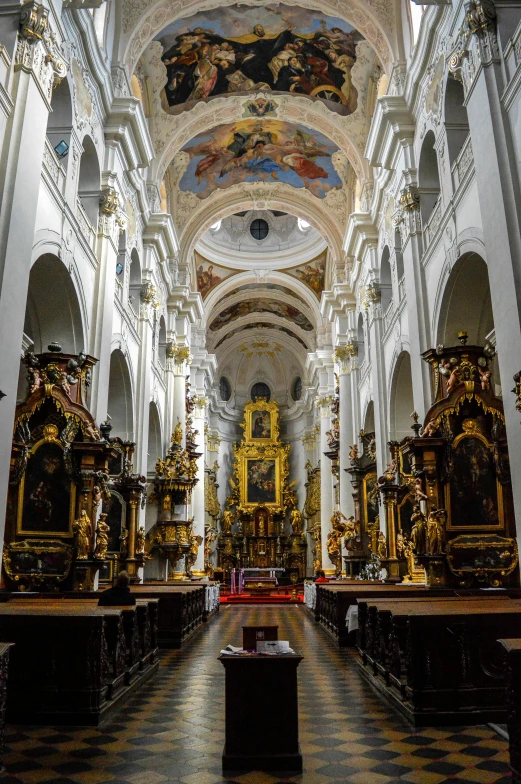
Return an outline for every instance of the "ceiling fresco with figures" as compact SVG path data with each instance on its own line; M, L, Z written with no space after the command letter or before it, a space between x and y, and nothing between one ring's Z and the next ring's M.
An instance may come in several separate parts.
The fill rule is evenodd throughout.
M201 12L171 24L156 36L163 49L162 60L166 68L166 77L163 89L168 113L192 107L195 102L230 93L245 93L262 90L303 95L326 102L331 109L348 115L356 110L358 95L352 81L351 71L356 61L358 43L364 39L358 31L342 20L279 3L262 6L252 7L237 5Z
M179 189L196 194L201 199L206 199L215 189L225 189L240 183L251 182L282 182L297 188L307 188L315 197L324 198L329 191L341 188L342 181L334 165L332 158L340 149L320 133L313 132L303 126L272 120L246 120L230 125L222 125L209 132L196 137L183 147L182 152L189 154L189 161L179 183Z
M221 311L212 321L209 327L210 331L215 332L243 317L255 313L261 313L272 314L281 318L286 319L295 325L306 331L313 331L313 326L305 314L304 314L297 308L287 303L267 298L258 298L260 299L245 300L233 304Z
M286 327L281 326L277 324L273 324L266 322L255 322L257 323L247 324L231 330L218 341L213 348L215 351L227 341L238 334L252 330L276 330L281 332L295 340L307 351L311 348L297 335L291 330Z

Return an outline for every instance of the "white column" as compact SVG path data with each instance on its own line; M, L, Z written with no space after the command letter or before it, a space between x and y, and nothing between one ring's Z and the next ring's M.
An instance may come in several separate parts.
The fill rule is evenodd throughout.
M331 429L331 416L330 405L332 401L332 397L326 396L317 399L316 404L319 412L320 436L320 462L321 470L320 474L321 486L321 533L322 567L327 574L335 574L336 568L329 558L327 547L328 535L332 529L331 519L334 509L334 498L333 477L330 460L323 454L329 450L327 431Z
M148 452L149 419L153 353L153 330L154 308L156 301L156 291L154 286L148 283L143 288L138 327L140 341L136 379L136 393L135 398L136 418L136 427L134 438L136 445L136 462L135 469L139 474L147 475Z
M3 548L3 536L20 357L39 191L41 187L41 174L47 125L55 77L65 77L66 69L59 50L60 41L51 39L46 10L35 2L2 9L0 20L0 40L14 61L10 91L13 104L12 112L7 122L0 164L0 334L2 338L2 349L0 353L0 389L6 397L0 402L0 555Z
M98 424L107 418L112 333L113 327L115 277L119 240L119 227L115 220L115 213L118 207L118 197L115 190L109 187L102 192L102 203L99 215L96 252L98 263L96 274L95 293L93 299L94 310L89 349L89 353L99 360L93 373L91 392L91 409L94 417Z
M194 574L200 576L204 575L204 548L205 526L205 492L204 488L205 472L205 444L204 429L206 421L206 408L207 402L205 398L197 395L192 398L195 403L195 407L192 413L193 424L194 430L198 431L196 438L197 442L197 452L201 455L197 459L197 477L199 481L195 486L192 493L192 515L194 519L193 528L193 533L198 536L202 537L203 541L199 547L196 561L192 568Z
M351 478L345 469L350 466L349 451L351 445L355 443L355 436L353 426L353 403L351 393L351 371L350 362L355 350L354 345L337 347L335 352L339 381L339 408L340 430L339 461L340 505L340 511L347 517L354 515L354 503L352 493Z
M183 437L182 442L183 448L185 444L186 428L186 375L188 366L191 360L189 347L173 346L171 350L173 362L173 400L172 423L172 430L176 428L178 421L181 425Z

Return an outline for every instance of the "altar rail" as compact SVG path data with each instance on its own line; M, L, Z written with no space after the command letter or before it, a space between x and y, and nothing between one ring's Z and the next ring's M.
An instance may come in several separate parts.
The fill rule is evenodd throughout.
M506 673L498 639L508 635L521 636L521 601L504 596L488 597L484 594L478 597L455 597L425 600L368 598L358 600L359 612L358 646L362 673L380 691L416 726L431 726L449 724L479 724L492 721L502 723L506 718Z

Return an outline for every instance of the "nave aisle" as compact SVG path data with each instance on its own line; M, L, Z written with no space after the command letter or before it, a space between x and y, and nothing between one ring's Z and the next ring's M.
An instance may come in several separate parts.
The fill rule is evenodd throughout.
M1 784L214 784L236 781L245 784L274 784L280 781L293 781L305 784L377 784L453 784L467 780L481 784L510 784L507 743L487 727L424 729L416 732L389 708L361 678L352 654L338 648L311 620L302 606L242 607L223 605L217 618L207 626L182 650L165 653L158 675L112 722L101 729L34 728L7 726L6 774ZM232 780L222 777L221 764L224 736L224 670L217 660L219 650L229 643L241 645L244 624L279 624L279 637L306 656L299 669L300 740L304 759L304 774L288 778L257 772L236 774Z

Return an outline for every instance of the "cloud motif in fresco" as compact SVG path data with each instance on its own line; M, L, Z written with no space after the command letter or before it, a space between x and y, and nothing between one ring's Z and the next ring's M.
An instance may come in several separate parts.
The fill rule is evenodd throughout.
M164 90L165 103L172 114L198 101L210 99L217 95L236 93L245 94L260 90L291 93L324 100L330 108L346 115L357 110L358 95L350 74L357 57L356 46L364 37L344 20L277 3L252 8L237 5L205 11L171 24L156 37L164 47L162 59L168 72Z
M286 303L262 298L261 299L247 300L235 303L224 310L211 322L209 329L214 332L242 317L254 313L259 312L272 313L272 314L288 320L305 331L313 331L313 326L307 317L298 309Z
M204 199L217 189L224 189L243 182L283 182L297 188L306 188L318 198L324 198L330 190L342 188L342 181L332 162L332 156L340 149L320 133L311 131L302 126L275 120L244 120L236 123L220 126L212 131L197 136L181 149L190 156L190 161L180 181L180 190L195 193L200 199Z

